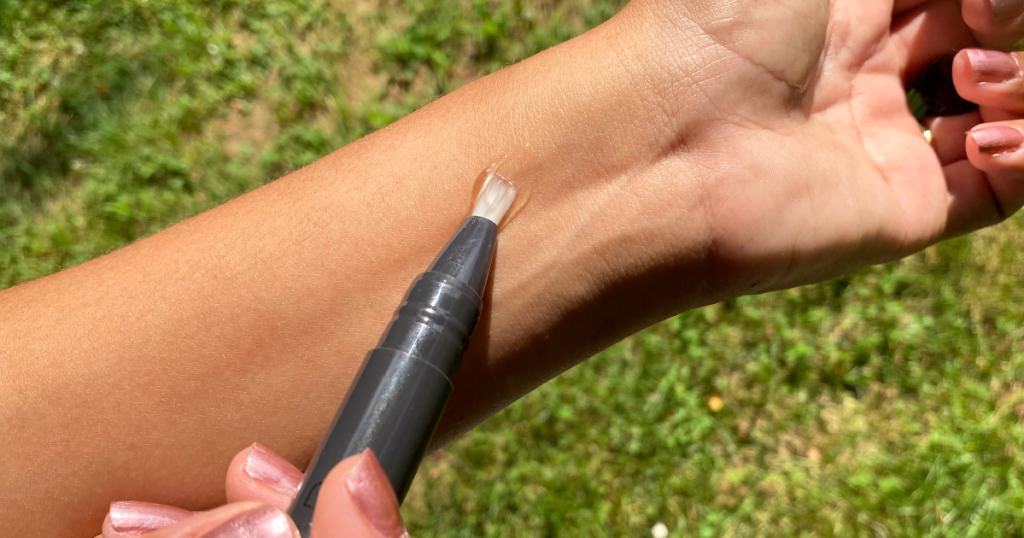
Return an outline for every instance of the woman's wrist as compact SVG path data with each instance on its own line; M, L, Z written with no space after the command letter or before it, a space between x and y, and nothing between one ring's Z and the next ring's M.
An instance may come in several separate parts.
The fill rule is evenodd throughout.
M501 234L489 313L456 381L456 391L437 438L443 443L549 378L642 327L680 311L720 298L723 292L710 287L708 257L711 234L704 214L705 184L712 171L688 164L689 154L678 146L677 116L700 108L700 89L693 89L683 104L670 109L653 94L668 91L649 75L667 66L654 63L659 51L637 28L650 13L633 4L613 20L583 36L504 71L478 81L397 124L387 136L416 138L427 133L419 130L450 111L477 107L467 123L451 122L454 139L466 138L461 147L471 148L481 132L492 134L489 142L498 146L480 152L486 159L512 152L512 178L520 182L530 202ZM455 219L468 203L468 182L462 183L466 202L456 204ZM464 168L463 178L472 177L486 160ZM680 78L696 83L695 79L676 72ZM446 163L434 171L443 175Z

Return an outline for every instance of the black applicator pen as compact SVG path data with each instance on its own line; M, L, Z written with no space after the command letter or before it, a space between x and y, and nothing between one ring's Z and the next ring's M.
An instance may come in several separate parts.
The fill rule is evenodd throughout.
M482 297L493 259L499 224L515 198L518 189L514 184L491 171L481 188L471 216L466 219L428 269L414 281L377 347L370 352L312 460L288 512L304 538L308 537L319 490L328 473L343 459L371 448L386 473L400 503L406 494L438 423L452 389L451 379L458 367L480 315Z

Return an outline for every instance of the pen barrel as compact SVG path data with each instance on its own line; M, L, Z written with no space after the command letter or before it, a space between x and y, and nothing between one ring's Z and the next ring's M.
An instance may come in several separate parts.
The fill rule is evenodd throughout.
M458 368L480 313L481 303L480 292L471 284L446 272L428 271L416 279L377 347L369 353L308 469L289 512L303 536L307 536L320 488L330 471L343 459L371 448L385 472L401 504L440 419L452 389L450 378ZM494 247L492 242L478 254L487 257L487 266L477 263L478 271L487 271ZM441 269L450 267L446 262Z
M442 414L452 389L450 379L434 366L418 357L392 349L377 348L370 352L354 384L309 467L289 512L302 536L308 537L315 507L322 484L336 464L347 457L361 453L367 448L371 449L383 468L400 502L404 499Z
M481 305L481 298L474 289L458 278L438 271L429 271L419 276L411 287L380 342L378 348L393 349L418 357L432 364L447 376L453 375L459 365L479 316Z

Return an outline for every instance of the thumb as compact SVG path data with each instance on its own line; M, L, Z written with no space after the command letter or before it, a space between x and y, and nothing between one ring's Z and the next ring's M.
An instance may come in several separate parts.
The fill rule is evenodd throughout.
M325 480L319 494L312 525L311 538L409 538L404 528L397 499L384 471L370 449L345 459L334 468Z

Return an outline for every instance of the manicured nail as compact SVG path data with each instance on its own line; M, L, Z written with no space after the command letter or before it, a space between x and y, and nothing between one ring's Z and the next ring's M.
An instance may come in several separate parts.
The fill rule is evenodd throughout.
M1024 134L1018 129L1006 126L990 126L973 130L968 133L974 140L978 147L980 152L984 154L997 154L1017 151L1024 142Z
M279 492L293 496L300 486L303 475L286 460L259 443L252 446L243 468L246 474L255 480Z
M1010 20L1022 14L1024 3L1022 0L990 0L993 16L996 21L1005 21Z
M287 516L279 510L272 507L265 507L243 513L217 527L202 536L205 538L294 538L291 530Z
M347 485L350 493L366 521L384 538L398 538L407 536L402 523L397 500L386 475L372 451L368 449L362 453L359 461L352 470L347 478Z
M109 512L110 526L114 532L129 535L140 535L163 528L194 514L186 510L170 506L141 502L124 501L111 503Z
M967 54L973 73L975 82L984 83L1000 83L1015 79L1020 76L1020 68L1014 56L1002 52L978 49L968 49Z

